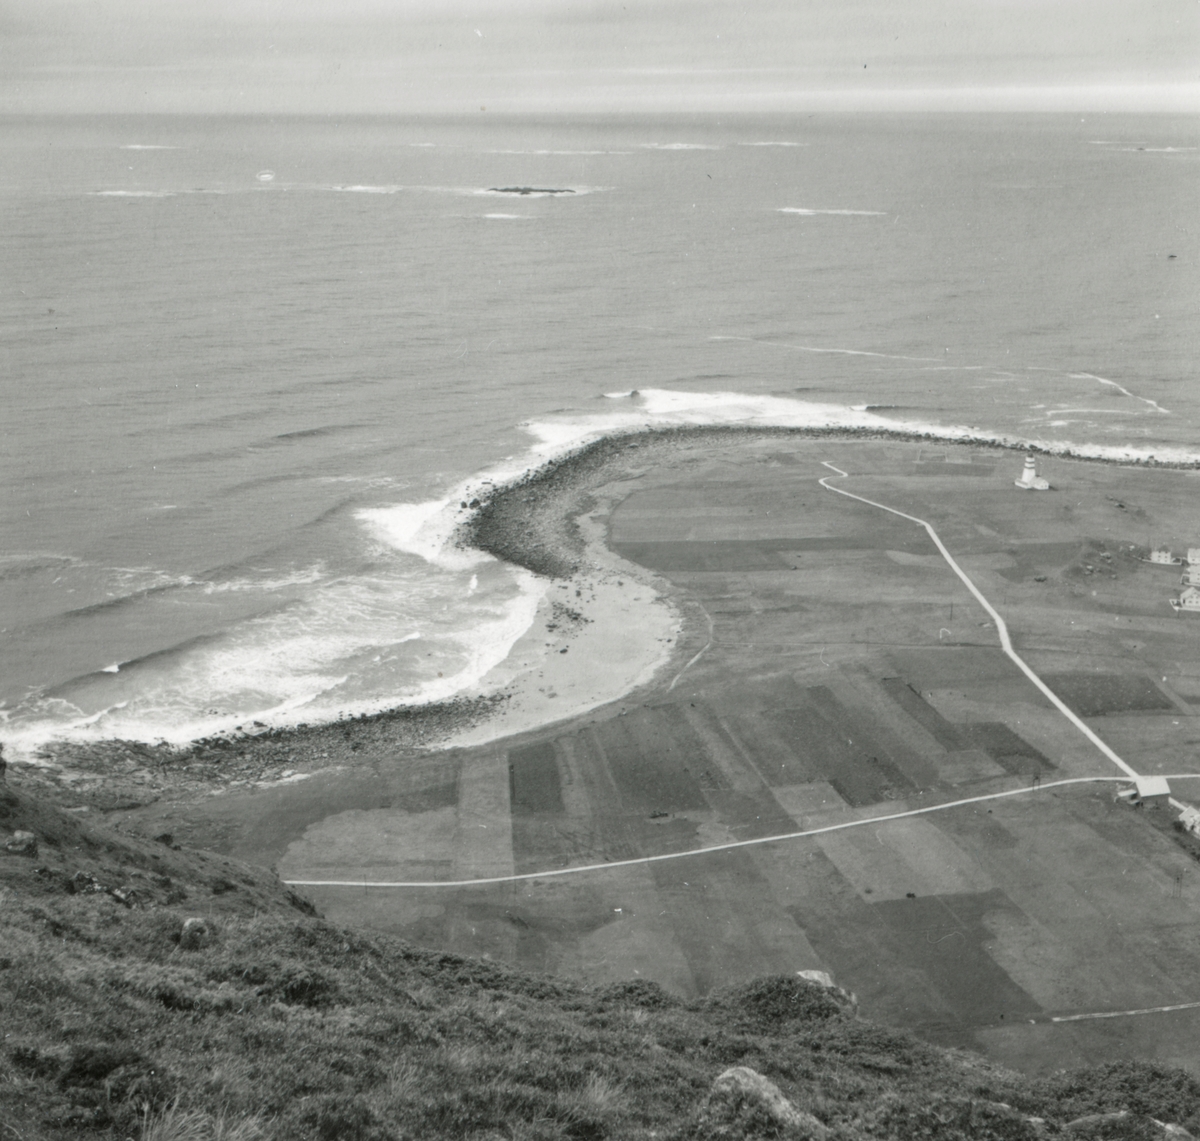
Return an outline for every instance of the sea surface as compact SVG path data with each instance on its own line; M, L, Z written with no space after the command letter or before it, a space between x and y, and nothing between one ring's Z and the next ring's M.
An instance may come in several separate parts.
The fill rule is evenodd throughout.
M895 423L1178 460L1200 453L1198 120L1163 116L845 116L499 119L483 112L472 118L10 118L0 120L0 393L0 740L25 757L55 737L183 741L244 725L308 723L478 691L534 617L544 582L447 540L468 496L598 432L669 423Z

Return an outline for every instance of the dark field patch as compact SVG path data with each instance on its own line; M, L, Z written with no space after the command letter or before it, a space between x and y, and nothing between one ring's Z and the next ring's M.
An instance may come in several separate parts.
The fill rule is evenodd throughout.
M1111 713L1172 711L1176 707L1148 678L1139 675L1095 674L1076 672L1044 674L1043 679L1056 694L1081 717L1094 717Z
M908 715L925 729L940 744L950 752L966 748L958 727L948 721L911 686L902 678L894 677L881 679L881 684L885 691Z
M930 981L956 1017L973 1026L1034 1014L1041 1009L1034 999L1011 979L987 953L983 946L994 937L982 920L989 911L1017 909L1003 892L995 888L990 892L934 896L880 902L870 906L889 927L897 961L921 971Z
M1053 770L1057 767L1038 750L1024 741L1022 737L1002 722L984 722L954 726L969 746L984 751L994 761L1012 775L1027 775L1040 774Z
M392 795L391 806L412 813L419 813L457 805L459 795L458 782L451 780L416 789L396 792Z
M1015 561L1015 566L1001 569L995 572L1010 581L1021 581L1034 575L1063 569L1073 563L1083 548L1083 544L1079 542L1050 543L1026 544L1005 550Z
M542 871L574 864L594 862L609 854L600 837L597 821L543 814L514 817L512 821L512 847L515 871L519 874Z
M993 471L992 467L981 464L967 463L931 462L915 464L912 469L912 473L917 475L948 476L990 476Z
M743 748L766 783L773 787L805 783L818 779L818 773L798 754L794 727L787 723L780 725L763 713L726 717L726 723L731 734Z
M772 545L772 541L715 541L614 543L614 547L621 556L646 567L661 571L720 572L745 572L783 569L785 564L779 552L782 548Z
M684 812L708 807L696 775L709 768L702 743L675 706L662 706L654 709L640 709L628 715L599 724L590 731L599 745L624 804L636 812Z
M726 790L715 790L707 793L708 799L722 823L728 827L738 839L748 839L766 836L785 834L797 830L797 824L783 809L765 788L754 795Z
M843 799L854 807L902 797L915 790L915 785L879 745L861 716L843 706L827 687L812 687L798 692L791 708L772 711L768 717L792 742L796 751L805 761L807 766L829 782Z
M513 750L508 754L510 783L510 802L513 815L548 813L562 813L564 809L561 793L559 771L552 742L543 742Z
M864 550L896 550L917 554L935 553L935 549L922 532L914 535L912 527L899 534L880 527L865 535L824 537L774 538L751 540L707 540L644 542L613 542L612 547L623 557L648 568L666 572L745 572L783 569L789 565L786 556L793 553Z
M977 686L995 683L1028 682L1016 667L998 647L986 646L947 647L898 651L890 655L895 662L895 671L919 693L944 689L960 689L965 685Z

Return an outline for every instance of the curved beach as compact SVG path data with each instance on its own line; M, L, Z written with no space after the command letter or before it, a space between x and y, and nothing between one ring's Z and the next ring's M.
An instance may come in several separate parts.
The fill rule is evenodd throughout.
M721 449L807 442L861 444L873 441L1008 454L1022 453L1150 470L1194 470L1200 461L1182 453L1164 457L1140 451L972 436L967 429L869 426L780 427L703 424L616 431L584 442L503 483L481 485L479 498L459 511L452 542L487 553L536 574L548 584L533 623L504 659L471 690L448 700L347 717L332 723L277 727L253 726L252 731L203 739L183 748L126 741L56 742L44 748L28 777L47 788L64 787L70 797L86 792L99 806L133 805L162 796L188 796L204 787L257 785L299 780L322 768L360 765L377 758L478 743L554 723L615 702L636 703L640 691L684 664L707 643L706 619L670 580L624 558L607 544L607 517L632 482L661 463L689 462Z

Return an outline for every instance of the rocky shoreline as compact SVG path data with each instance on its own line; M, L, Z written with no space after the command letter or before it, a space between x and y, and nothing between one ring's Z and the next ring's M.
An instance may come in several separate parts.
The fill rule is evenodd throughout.
M459 529L459 544L486 551L498 558L550 578L568 578L580 570L585 546L574 524L591 491L618 478L620 463L634 461L641 468L658 453L710 441L717 444L766 439L890 440L900 443L921 443L991 449L1100 463L1185 470L1200 468L1200 462L1178 464L1146 458L1123 461L1086 455L1072 450L979 437L950 437L939 433L865 428L777 428L746 426L699 426L642 430L604 436L552 460L505 485L494 489Z
M323 769L391 760L447 747L467 731L481 726L509 701L512 693L503 690L429 705L407 706L318 725L301 725L205 738L183 747L118 740L91 743L55 742L42 749L35 763L13 763L23 782L56 802L105 810L129 808L166 798L181 799L217 790L298 780ZM594 494L606 485L641 473L663 455L707 444L718 445L769 439L885 440L1024 452L1099 463L1123 462L1064 450L979 437L949 437L936 433L867 428L779 428L748 426L696 426L641 430L603 436L551 460L472 503L455 536L460 546L478 549L546 578L564 581L590 571L586 540L577 522L594 505ZM1187 470L1200 464L1174 464L1145 457L1123 461L1132 466Z

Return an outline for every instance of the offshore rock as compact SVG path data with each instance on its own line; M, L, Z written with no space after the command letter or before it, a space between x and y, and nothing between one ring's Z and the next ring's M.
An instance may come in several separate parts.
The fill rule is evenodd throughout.
M511 187L489 187L489 192L519 195L524 196L534 194L574 194L575 190L568 188L542 188L527 186L513 186Z

